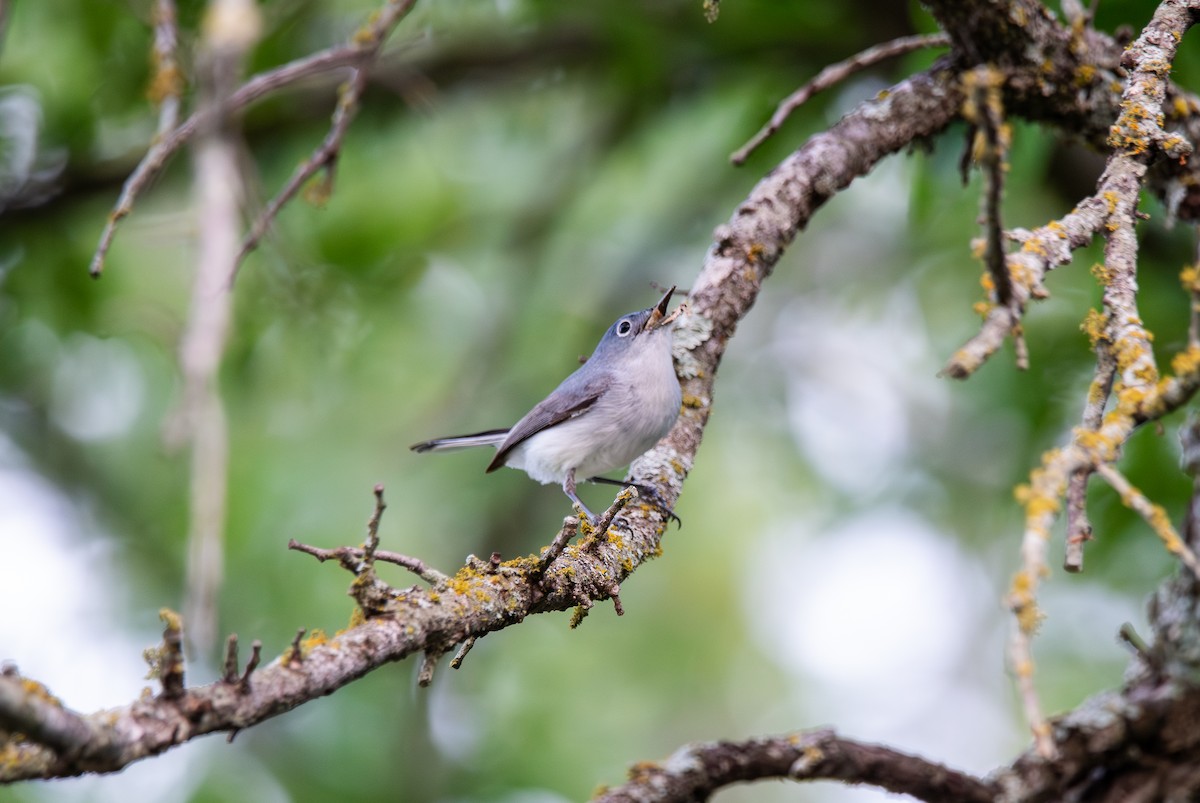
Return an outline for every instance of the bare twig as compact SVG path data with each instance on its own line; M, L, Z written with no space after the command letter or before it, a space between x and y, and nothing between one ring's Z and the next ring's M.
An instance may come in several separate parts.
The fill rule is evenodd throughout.
M260 99L280 89L321 74L364 64L377 56L379 49L392 29L415 4L415 0L384 0L383 6L348 43L334 46L254 76L227 97L219 108L199 108L168 135L159 138L124 183L116 204L110 212L89 266L89 272L94 278L100 276L119 221L130 213L136 200L163 168L170 158L216 116L233 114Z
M431 686L437 665L442 653L435 650L427 650L423 655L417 678L418 686L423 688Z
M236 683L238 679L239 662L238 657L238 638L236 634L231 634L227 637L226 654L222 679L225 683L230 684Z
M542 551L537 569L539 576L559 557L566 546L576 534L579 520L573 516L567 516L564 520L560 529L550 544Z
M909 795L929 803L990 803L997 799L998 790L988 782L923 758L885 747L847 739L828 729L768 738L751 739L741 742L713 742L684 745L663 762L640 762L630 769L630 780L621 786L603 789L592 798L593 803L682 803L707 800L718 790L735 783L776 778L798 781L833 780L876 786L893 793Z
M332 193L336 162L343 139L356 113L359 99L366 87L367 73L365 67L355 67L346 83L339 88L338 99L328 134L311 156L298 166L286 183L255 220L243 241L230 281L234 281L246 256L257 246L282 208L293 198L305 183L320 170L325 169L325 177L316 196L323 201Z
M620 597L620 584L613 584L609 591L609 594L614 606L615 613L619 616L623 616L625 612Z
M925 48L949 46L949 38L943 33L902 37L867 49L848 59L826 67L813 79L780 103L768 124L761 129L756 135L730 157L732 164L742 165L747 159L764 141L777 132L789 116L816 94L832 87L853 75L884 60Z
M1089 313L1083 327L1092 341L1097 360L1094 375L1090 385L1082 417L1081 427L1084 433L1097 433L1103 422L1103 415L1111 392L1116 370L1116 361L1107 341L1104 316L1093 311ZM1071 475L1066 493L1067 513L1067 525L1064 560L1064 569L1073 572L1082 571L1084 545L1094 536L1086 508L1087 483L1092 471L1091 464L1077 468Z
M448 575L430 567L417 558L390 551L377 549L374 553L374 560L399 565L431 584L435 585L448 580ZM293 539L289 539L288 549L299 551L317 558L321 562L336 560L346 565L346 558L350 559L355 563L365 562L365 551L361 548L343 546L333 549L324 549L300 543ZM354 571L353 565L347 567Z
M378 530L382 515L387 506L384 497L384 488L383 484L377 484L372 491L375 497L375 508L367 524L368 536L363 551L363 559L365 563L370 564L374 562L379 543Z
M1118 494L1125 505L1139 514L1150 526L1163 542L1168 552L1179 558L1182 563L1200 579L1200 561L1192 550L1180 536L1172 524L1165 510L1159 505L1152 502L1140 491L1131 484L1128 479L1110 464L1101 464L1096 467L1096 471Z
M295 635L289 650L286 654L283 663L290 666L303 663L304 659L302 648L302 640L308 629L304 627L299 627Z
M260 663L261 657L261 649L262 645L260 640L257 639L252 642L252 654L241 677L239 685L239 691L244 694L250 692L250 684L251 676Z
M154 71L149 91L150 99L159 106L159 119L153 148L158 146L177 125L181 103L181 95L184 84L183 74L177 58L178 36L175 0L155 0L153 16L154 24L154 44L152 52Z
M974 161L983 168L985 185L981 215L985 233L983 259L990 281L994 304L1012 309L1013 305L1013 288L1005 253L1001 220L1001 205L1004 184L1005 162L1011 139L1010 127L1005 123L1001 90L1005 77L1002 71L989 65L982 65L963 75L964 93L963 116L972 126L974 136L970 146ZM1017 364L1019 368L1027 368L1027 355L1018 324L1012 332L1017 348Z
M453 669L459 669L468 653L471 651L478 637L472 636L462 642L461 646L452 659L450 664Z
M594 532L594 540L598 543L607 533L614 519L629 502L638 497L638 492L634 486L626 486L619 492L610 506L600 518Z

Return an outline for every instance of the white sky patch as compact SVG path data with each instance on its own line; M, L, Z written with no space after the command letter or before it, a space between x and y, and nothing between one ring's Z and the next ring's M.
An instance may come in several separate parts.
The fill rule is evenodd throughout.
M63 343L60 359L55 363L50 411L53 420L66 433L77 440L86 441L106 440L124 435L136 421L142 409L145 395L145 381L136 357L125 343L115 339L101 339L82 334L74 334Z
M850 494L877 493L893 477L906 470L916 432L917 417L925 430L947 415L950 403L943 383L913 383L912 376L932 376L937 368L928 362L930 349L923 335L919 309L912 292L896 291L880 314L842 308L825 298L801 298L788 305L779 316L774 349L786 378L788 419L797 443L812 465L830 484Z
M161 640L158 632L137 633L121 628L118 603L129 580L120 574L112 540L102 532L58 489L30 469L15 446L0 432L0 545L5 555L0 564L0 661L13 662L23 675L42 682L71 709L85 713L129 703L149 684L141 650ZM95 801L154 800L166 803L187 798L197 749L184 747L178 753L135 764L118 775L63 780L33 788L34 793L55 801Z
M765 533L747 564L754 575L747 580L746 620L762 652L773 657L797 678L794 706L803 717L796 729L832 722L848 737L886 742L902 749L935 755L953 766L975 771L990 770L1014 748L1013 723L1002 651L1004 640L994 638L1000 593L977 560L914 513L900 508L876 509L828 530L811 520ZM996 644L979 655L979 643Z

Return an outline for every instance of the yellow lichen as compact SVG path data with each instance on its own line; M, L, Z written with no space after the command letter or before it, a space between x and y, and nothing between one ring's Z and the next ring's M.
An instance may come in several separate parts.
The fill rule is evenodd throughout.
M313 649L324 645L328 643L328 639L326 634L321 628L314 628L308 637L302 641L300 645L301 651L301 657L307 657Z
M1112 271L1103 263L1094 263L1091 267L1090 271L1094 278L1103 285L1107 285L1111 283L1113 276Z
M1188 265L1181 270L1179 276L1180 282L1184 289L1194 293L1200 293L1200 266L1194 265Z
M1036 237L1031 237L1022 244L1022 251L1044 257L1048 254L1040 238Z
M1200 347L1195 346L1191 346L1184 351L1177 353L1172 359L1171 364L1173 373L1177 376L1191 375L1200 371Z
M1080 326L1081 330L1086 334L1093 349L1100 342L1108 340L1107 328L1109 321L1108 315L1092 307L1088 312Z

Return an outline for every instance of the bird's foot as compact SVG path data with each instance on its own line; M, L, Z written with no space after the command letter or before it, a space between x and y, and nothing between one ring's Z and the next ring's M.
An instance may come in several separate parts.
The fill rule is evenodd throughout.
M637 490L639 497L650 503L667 518L668 522L673 521L681 528L682 520L673 510L654 486L622 480L615 480L604 477L591 477L588 481L603 484L616 485L626 488L632 488Z

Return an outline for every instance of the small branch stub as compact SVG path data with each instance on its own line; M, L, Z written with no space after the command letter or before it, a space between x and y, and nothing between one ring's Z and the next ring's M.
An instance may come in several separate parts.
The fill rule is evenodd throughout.
M262 646L261 641L256 639L252 643L252 655L246 666L239 683L239 692L245 694L249 692L251 676L259 664L261 659L261 650Z

